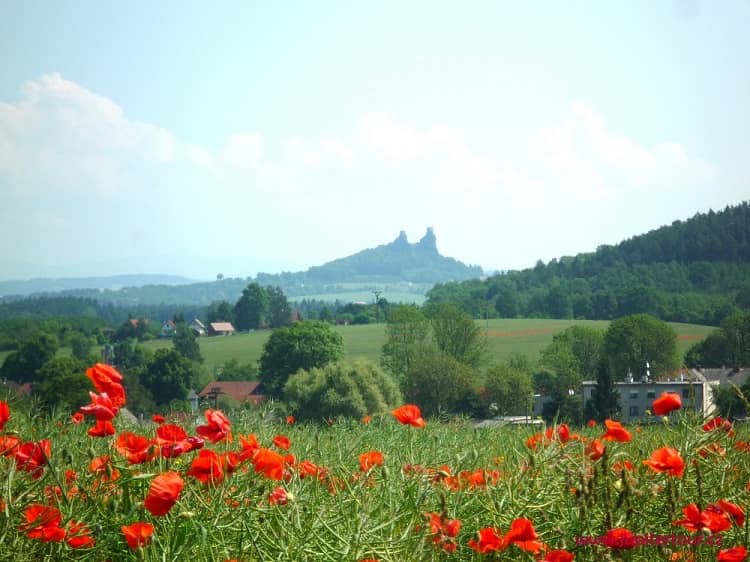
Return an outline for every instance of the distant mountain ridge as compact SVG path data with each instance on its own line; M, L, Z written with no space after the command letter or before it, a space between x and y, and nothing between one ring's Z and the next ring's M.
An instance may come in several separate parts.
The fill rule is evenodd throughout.
M87 277L55 278L37 278L22 280L16 280L0 281L0 296L15 295L23 296L38 293L54 293L77 289L88 289L115 290L125 287L138 287L148 285L183 285L196 282L191 279L177 275L155 274L125 274L123 275Z
M214 301L223 300L234 303L249 282L254 281L262 285L280 286L289 298L327 295L360 294L387 287L386 294L412 294L421 298L428 289L436 283L478 278L484 273L480 266L468 266L455 259L442 256L437 249L437 241L433 229L429 227L420 242L410 244L403 230L393 242L365 250L301 272L287 272L276 274L260 273L254 278L227 278L209 282L192 282L184 277L160 275L125 275L109 277L58 279L42 279L0 282L0 300L12 300L25 296L62 294L68 296L94 299L99 302L118 306L163 305L207 305Z

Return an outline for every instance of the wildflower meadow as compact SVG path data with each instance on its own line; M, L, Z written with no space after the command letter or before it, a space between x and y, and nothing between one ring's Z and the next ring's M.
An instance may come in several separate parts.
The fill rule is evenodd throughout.
M746 428L719 418L703 419L684 408L676 395L661 396L653 404L653 424L625 427L613 419L576 429L563 424L540 428L521 426L475 428L468 420L425 420L416 406L404 405L386 416L332 420L319 424L297 424L293 417L272 417L267 408L226 413L210 409L196 417L164 412L146 424L127 424L118 411L128 403L118 372L99 363L86 372L92 383L91 403L76 412L61 412L49 419L7 396L0 408L0 559L21 561L52 560L330 561L513 560L529 561L612 560L745 561L749 522L744 515L750 498L750 442Z

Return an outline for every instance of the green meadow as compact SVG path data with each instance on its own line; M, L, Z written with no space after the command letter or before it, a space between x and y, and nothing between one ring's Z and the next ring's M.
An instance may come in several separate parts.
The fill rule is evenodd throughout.
M518 352L528 355L532 362L536 361L541 350L549 344L555 334L573 325L580 325L605 330L610 322L603 321L537 319L490 319L476 322L486 335L491 361L502 362L512 353ZM256 363L260 357L263 347L270 333L269 329L253 332L224 337L206 337L198 339L207 367L213 370L228 359L234 358L241 363ZM378 362L385 339L385 324L339 326L334 328L342 335L347 358L363 357ZM716 328L701 325L670 323L678 335L678 348L681 354L703 338ZM151 350L171 345L170 340L156 340L143 344Z

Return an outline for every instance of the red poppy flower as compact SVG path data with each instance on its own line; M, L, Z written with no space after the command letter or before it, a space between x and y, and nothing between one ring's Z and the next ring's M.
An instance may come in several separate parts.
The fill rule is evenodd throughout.
M632 440L632 435L622 426L620 422L608 419L604 421L607 430L601 439L622 442L628 442Z
M682 510L686 518L678 521L674 521L673 524L682 526L692 532L708 529L712 533L716 533L724 531L731 528L731 522L725 513L708 509L701 512L695 503L691 503Z
M219 410L206 409L205 413L206 425L201 425L196 428L197 433L212 443L216 443L220 441L232 442L231 429L231 423L227 417Z
M155 516L162 516L169 512L172 507L177 501L184 486L184 482L177 472L166 472L155 477L152 483L148 494L144 502L145 508Z
M118 436L116 442L115 447L118 452L128 460L129 464L138 464L150 461L156 456L156 449L152 441L146 437L129 432L121 432Z
M273 444L280 449L287 450L289 449L291 443L289 438L283 435L276 435L273 439Z
M198 455L193 460L186 474L192 476L204 484L211 482L218 482L223 479L224 474L223 469L223 463L221 457L215 452L211 450L205 449L200 451Z
M745 562L747 559L747 549L743 546L738 546L732 548L719 551L717 555L717 562Z
M110 421L116 416L118 409L114 404L106 392L102 393L98 395L90 391L91 404L80 408L80 412L87 415L91 415L96 417L97 421Z
M130 548L134 550L147 545L150 543L154 531L154 527L152 524L143 522L138 522L130 525L122 526L121 529L126 540Z
M679 477L683 475L685 464L678 451L669 447L663 447L653 452L651 458L642 462L655 471L660 472L666 472L672 476Z
M10 409L8 404L4 401L0 401L0 430L2 430L10 417Z
M25 523L18 528L27 534L28 538L45 542L60 542L64 540L66 531L59 526L62 518L60 511L56 508L39 504L33 504L24 510Z
M289 495L286 490L282 487L276 487L269 495L269 505L286 505L289 499Z
M298 464L296 468L300 478L310 477L323 478L329 472L326 468L318 466L310 461L306 460Z
M94 426L88 430L88 435L92 437L104 437L112 435L116 433L115 429L110 420L101 420L97 419Z
M630 549L636 547L636 542L634 534L626 528L615 528L608 531L603 538L603 544L609 548L624 549Z
M79 412L75 412L71 417L71 421L72 423L77 425L81 423L84 419L85 417L83 413Z
M252 459L260 447L256 437L254 434L249 434L247 437L239 436L239 440L242 447L240 454L241 461L242 460Z
M152 421L157 424L162 424L166 421L165 417L159 414L156 414L152 415Z
M716 504L710 507L717 508L727 514L738 527L742 528L745 520L745 514L741 507L734 503L721 499Z
M570 433L568 424L563 423L554 428L551 427L546 430L545 435L546 440L550 441L557 440L562 443L566 443L570 438Z
M535 433L535 434L526 439L525 443L528 448L533 450L541 443L545 442L545 436L541 433Z
M89 471L98 476L97 484L101 484L103 482L115 480L119 478L120 474L119 470L112 465L110 461L110 457L107 455L103 455L93 459L89 464Z
M468 546L477 552L484 554L491 552L498 552L504 550L506 546L502 534L499 534L495 528L488 527L478 530L479 540L471 539L468 542Z
M269 449L263 448L259 448L254 456L252 460L256 473L261 473L273 480L282 480L285 461L283 456Z
M658 415L660 416L669 414L672 411L680 409L682 406L681 398L678 394L669 392L663 392L660 397L654 400L652 404L652 411L654 415Z
M702 427L704 432L708 432L716 430L722 430L730 434L734 433L733 432L732 425L730 421L722 418L721 416L718 416L706 422Z
M587 423L587 427L591 428L595 428L597 425L597 421L593 419L589 419Z
M117 408L124 406L126 401L124 389L122 385L122 375L115 369L109 365L98 363L86 370L86 375L92 382L96 390L101 393L107 393L109 397Z
M554 550L546 553L545 557L538 562L572 562L574 559L574 554L568 551L564 550Z
M506 545L513 544L522 550L536 554L540 552L545 546L537 540L538 536L531 521L525 518L518 518L513 520L509 531L504 538Z
M372 416L370 415L366 415L361 419L362 423L366 425L369 424L372 420Z
M95 546L95 539L91 536L92 532L90 528L84 523L73 520L71 520L68 525L66 542L70 547L75 549L82 548L87 548Z
M583 452L593 461L599 460L603 456L605 452L605 447L603 443L597 439L593 439L592 441L587 444Z
M29 442L21 444L15 451L14 456L18 470L23 470L30 473L33 479L38 479L42 476L44 468L51 453L51 441L44 439L37 442Z
M19 438L13 435L0 435L0 455L7 457L14 457L20 443Z
M383 466L383 454L378 451L371 451L360 454L358 458L361 471L367 471L376 466Z
M292 415L288 415L286 418L286 423L289 425L291 425L295 423L295 417Z
M157 427L155 441L156 445L160 448L162 457L167 458L175 458L193 449L193 445L190 441L184 429L176 425L170 424L163 424Z
M447 519L436 513L425 513L424 515L429 519L430 529L433 544L440 547L447 552L455 552L457 545L455 538L458 534L462 525L461 521L456 519Z
M424 420L422 417L419 407L415 405L408 404L395 409L390 413L402 424L417 427L423 427L426 425Z

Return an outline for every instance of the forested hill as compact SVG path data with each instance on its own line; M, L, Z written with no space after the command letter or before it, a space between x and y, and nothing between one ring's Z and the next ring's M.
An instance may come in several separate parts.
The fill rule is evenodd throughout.
M312 284L330 283L405 282L434 284L438 282L457 281L480 277L483 272L480 266L468 266L452 258L442 256L437 249L436 237L432 229L428 228L426 233L420 241L413 244L409 243L405 232L401 232L393 242L373 248L363 250L350 256L334 260L323 265L309 268L306 272L277 275L258 274L258 280L264 284L274 285L279 284L283 286L297 283Z
M700 213L685 221L679 221L612 246L601 246L594 252L552 260L546 265L540 262L533 268L501 274L482 281L440 284L428 292L428 302L454 301L475 316L528 317L606 319L643 312L671 321L717 324L724 317L737 309L750 307L750 204L744 202L719 212Z

